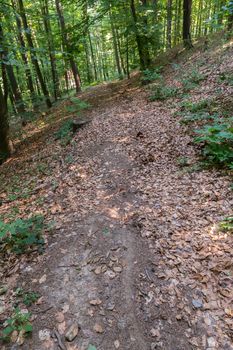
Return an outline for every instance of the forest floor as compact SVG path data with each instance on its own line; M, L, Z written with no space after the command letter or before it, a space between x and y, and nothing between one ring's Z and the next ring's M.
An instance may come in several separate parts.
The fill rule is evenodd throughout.
M33 328L32 335L25 339L15 331L11 336L12 344L2 344L2 349L45 350L65 349L70 350L150 350L233 349L233 258L233 247L232 234L219 231L218 223L231 214L233 201L229 173L212 169L198 169L199 151L193 143L189 125L180 124L179 107L182 98L173 97L165 101L148 102L148 88L140 84L139 76L135 74L131 79L94 87L79 96L92 106L81 114L91 122L78 131L66 146L54 137L54 132L67 114L68 101L63 102L40 120L36 127L27 126L29 136L18 147L17 153L1 167L1 215L6 221L16 217L26 217L36 213L42 214L52 228L45 232L46 248L42 256L35 252L18 256L5 252L1 264L1 283L7 286L6 291L0 297L0 319L3 323L11 316L12 306L17 298L14 288L37 293L40 297L35 304L27 308L18 302L19 307L30 311ZM216 83L221 72L232 70L232 42L223 46L216 46L210 50L197 49L189 56L182 55L163 71L167 84L179 84L178 78L181 74L190 73L194 66L205 75L205 79L189 95L195 102L205 97L217 99L220 95L229 98L233 88L224 83Z

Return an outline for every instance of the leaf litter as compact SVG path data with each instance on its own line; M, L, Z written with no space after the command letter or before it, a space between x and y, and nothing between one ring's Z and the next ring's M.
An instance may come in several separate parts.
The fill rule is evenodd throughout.
M80 131L65 148L53 139L50 126L33 135L30 150L22 145L16 156L1 167L2 204L0 209L3 218L9 221L8 214L28 217L31 212L44 215L48 222L54 221L54 228L45 234L49 253L53 252L55 260L60 249L61 254L70 255L70 260L61 266L77 265L79 257L64 250L64 242L61 247L57 241L62 233L70 240L75 239L77 233L71 229L74 222L79 223L85 227L87 220L95 212L106 219L101 225L96 218L89 235L79 235L79 247L92 253L92 258L86 258L86 266L80 260L80 278L90 273L85 269L91 265L90 290L85 296L86 300L83 306L88 321L82 322L84 315L76 320L72 314L74 301L73 296L62 308L57 305L34 320L35 328L42 335L42 330L61 324L57 340L64 346L66 326L65 319L70 319L71 335L69 341L78 343L67 344L67 348L89 350L98 348L90 343L101 345L106 333L112 348L132 349L136 329L126 337L124 329L125 319L132 328L131 314L125 314L125 309L116 290L124 288L124 282L130 291L136 317L140 324L140 336L145 338L145 344L151 348L172 350L174 345L183 349L232 349L233 312L232 305L233 294L232 235L219 230L218 223L232 212L232 193L229 186L230 178L218 170L182 171L176 159L186 156L192 165L198 161L198 153L186 128L179 123L179 117L174 118L173 113L177 108L178 100L174 97L168 101L147 103L147 92L138 87L137 77L133 77L131 81L112 84L95 88L84 96L94 108L86 113L93 122ZM18 280L25 285L20 277L28 271L27 283L41 285L40 295L44 294L46 304L50 302L43 287L53 283L52 275L43 270L43 260L48 258L33 253L30 257L10 255L7 263L1 265L2 288L6 286L0 300L0 316L3 323L10 314L14 300L13 289ZM206 64L202 68L207 77L192 95L195 100L205 93L208 98L215 89L218 72L229 66L230 56L228 50L212 55L208 64L215 64L221 57L221 65L217 64L215 77ZM128 226L134 228L138 234L133 239L138 241L142 248L134 252L132 262L129 257L129 246L125 247L120 241L113 241L114 231ZM30 190L28 198L18 198L8 201L12 184L7 174L14 172L17 176L13 181L14 189ZM51 267L56 274L54 278L64 277L65 285L71 283L68 271ZM53 340L47 331L45 338L37 349L44 349L43 341L52 349ZM119 299L108 301L106 283L112 285L112 299L116 293ZM65 111L62 104L54 113L61 117ZM121 164L121 154L131 161L128 165ZM101 281L97 294L94 281ZM222 84L223 95L230 89ZM190 62L183 64L187 70L192 66ZM172 75L168 73L167 82L172 83ZM103 255L112 249L115 255ZM127 268L133 273L127 278ZM118 329L115 334L112 324ZM82 298L78 293L74 298ZM37 274L33 275L37 265ZM97 246L100 251L97 257ZM108 248L105 252L104 243ZM71 161L67 162L67 155Z

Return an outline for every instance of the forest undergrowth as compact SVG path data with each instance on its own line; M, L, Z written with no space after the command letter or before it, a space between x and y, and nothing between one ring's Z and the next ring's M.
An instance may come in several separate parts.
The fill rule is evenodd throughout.
M141 74L135 71L130 80L117 81L93 87L56 105L47 113L42 113L39 119L25 126L22 133L14 140L16 153L1 166L0 183L0 313L2 349L11 349L14 343L24 349L80 349L84 350L135 349L136 329L128 336L121 323L124 318L130 330L135 322L140 324L140 336L144 339L139 350L148 349L233 349L232 231L233 227L232 205L233 135L233 80L232 41L218 36L206 46L201 40L191 51L182 50L174 55L171 49L168 63L163 66L163 59ZM60 294L54 292L57 286L54 280L69 280L67 270L62 270L62 255L68 259L68 271L75 267L76 275L84 279L82 290L86 286L99 290L96 296L83 301L83 314L77 317L79 303L72 305L72 297L61 308L60 301L67 291L62 283ZM109 306L108 299L123 288L129 288L134 300L134 316L127 316L117 294L117 300ZM117 240L111 236L115 226L120 230L135 230L129 234L141 247L130 248L131 240L124 241L124 234ZM80 262L71 245L75 243L82 258ZM112 292L106 297L107 286L112 283ZM122 245L127 247L129 253L124 257ZM90 230L83 235L82 228L90 226ZM97 281L102 278L106 282L96 286ZM101 251L102 240L108 251ZM94 228L89 221L93 216ZM121 170L126 178L121 180Z

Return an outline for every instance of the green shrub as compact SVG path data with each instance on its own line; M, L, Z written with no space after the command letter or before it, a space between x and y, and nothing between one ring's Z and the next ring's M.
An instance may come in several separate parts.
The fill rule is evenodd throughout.
M90 104L82 100L77 98L78 97L72 97L68 100L70 100L71 104L67 106L66 107L66 111L70 113L77 113L81 112L81 111L89 108L90 106Z
M67 120L69 121L64 122L57 132L55 132L55 138L56 140L60 140L62 145L66 145L71 141L72 137L72 120Z
M142 72L143 74L141 78L142 83L145 84L149 84L149 83L157 80L161 80L162 79L162 75L160 73L161 67L158 67L158 68L151 70L153 69L147 69Z
M204 148L203 149L203 155L212 163L226 166L231 169L233 169L233 131L232 122L233 118L230 118L230 120L223 122L216 123L211 125L206 125L202 128L196 131L199 136L195 138L195 142L203 144Z
M32 325L30 321L30 314L28 313L22 313L22 311L18 308L17 307L14 311L13 315L8 319L6 321L7 326L2 330L1 340L5 341L9 341L10 337L13 332L13 331L22 332L27 335L31 333L33 328L32 329Z
M31 291L26 292L21 288L17 288L15 292L16 295L19 300L23 302L26 306L30 306L38 300L39 298L40 297L38 293Z
M231 86L233 86L233 74L227 73L221 73L218 78L217 81L217 82L221 83L224 82Z
M196 86L200 84L200 82L204 80L205 78L205 76L197 71L198 70L193 70L190 74L184 77L185 78L181 80L183 87L183 91L185 92L189 92L189 91L194 89Z
M233 216L231 216L226 218L221 222L220 222L219 226L222 231L224 231L233 232Z
M28 253L36 247L39 252L43 252L44 240L42 235L44 226L44 218L41 216L35 216L28 219L18 219L14 221L9 223L5 223L0 220L0 251L9 250L17 254Z
M170 86L159 85L152 87L152 92L150 98L149 96L150 101L163 100L165 100L169 98L176 97L179 93L179 88Z

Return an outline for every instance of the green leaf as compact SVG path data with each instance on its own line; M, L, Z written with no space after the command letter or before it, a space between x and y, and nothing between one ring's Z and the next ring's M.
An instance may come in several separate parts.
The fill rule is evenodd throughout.
M2 332L4 336L8 336L9 335L14 331L14 327L10 326L8 326L2 331L4 332Z
M91 344L89 345L87 350L97 350L97 348L93 345Z

